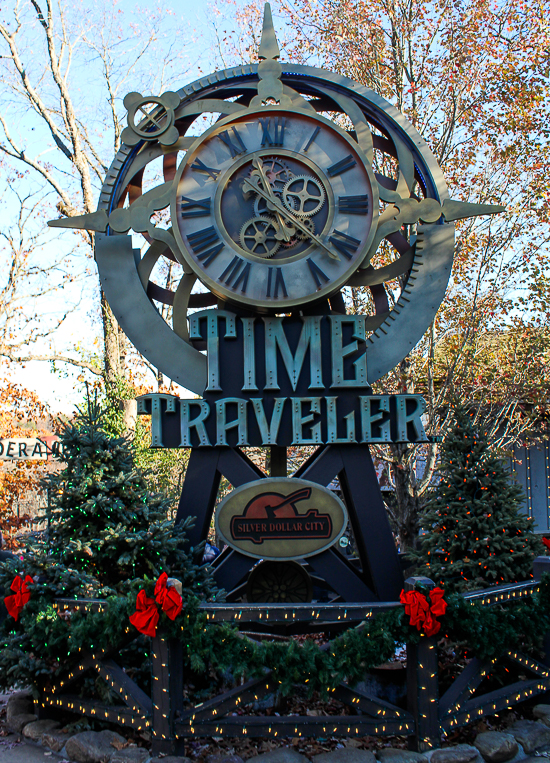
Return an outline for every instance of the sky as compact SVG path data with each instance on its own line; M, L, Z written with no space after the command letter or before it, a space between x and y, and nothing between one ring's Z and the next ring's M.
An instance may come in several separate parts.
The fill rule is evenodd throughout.
M29 348L30 353L46 354L53 349L70 356L75 347L84 347L90 354L97 351L97 338L100 328L98 320L97 301L93 294L95 280L90 280L84 294L80 295L81 283L70 286L40 302L40 310L45 314L59 310L60 303L82 299L79 308L66 320L64 324L42 342ZM84 392L81 369L67 364L58 364L55 369L50 362L36 361L17 366L12 365L11 374L13 380L25 387L38 393L41 399L51 407L52 411L70 415L82 399ZM184 53L183 65L185 69L180 76L176 76L177 86L183 86L202 75L218 68L213 62L208 43L212 35L212 13L210 3L203 0L167 0L163 4L164 9L169 9L192 30L192 38L197 44L191 44L189 54ZM32 143L26 135L29 145L51 142L51 136L40 132L42 127L38 124L33 128ZM51 242L40 249L42 261L55 258L60 242ZM120 0L117 5L118 10L127 13L131 20L137 6L129 0ZM130 75L125 92L142 88L144 93L147 76L141 71L139 86L135 85ZM86 81L86 72L82 72L82 89L88 100L94 97L93 84ZM150 0L139 3L139 8L155 13L157 5ZM26 115L22 113L19 127L24 137L26 128ZM69 237L73 234L66 231L62 244L70 251ZM47 215L36 224L34 230L40 225L45 226L46 218L56 216L54 208L52 214ZM235 8L245 4L245 0L238 0L228 6L230 16L232 4ZM114 155L108 150L104 159L108 166ZM182 396L190 395L180 387L177 392ZM93 7L93 3L84 0L83 6ZM84 373L84 378L93 379L92 375ZM92 125L92 129L100 129L100 125ZM14 201L7 199L8 207ZM99 182L95 190L98 196ZM3 201L8 197L3 193Z

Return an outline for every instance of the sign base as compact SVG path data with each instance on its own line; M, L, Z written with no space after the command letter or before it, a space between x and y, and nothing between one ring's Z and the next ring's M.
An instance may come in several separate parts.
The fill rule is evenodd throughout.
M362 601L366 602L397 601L403 586L403 577L397 551L368 445L327 446L317 448L292 477L326 486L338 477L357 549L357 558L347 557L334 545L302 560L297 555L293 561L303 562L309 575L322 583L330 598L343 602ZM218 497L218 491L222 475L235 488L270 477L261 470L238 448L192 449L175 523L191 515L197 519L188 534L191 545L195 546L207 538ZM227 545L212 564L217 584L227 591L227 602L245 601L250 574L257 560ZM272 464L279 472L286 458L279 447Z

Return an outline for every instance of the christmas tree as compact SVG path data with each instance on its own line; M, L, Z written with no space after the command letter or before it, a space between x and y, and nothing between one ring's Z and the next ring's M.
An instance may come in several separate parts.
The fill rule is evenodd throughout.
M205 569L196 567L184 548L186 523L175 526L169 516L171 502L161 495L149 493L144 474L136 467L128 438L110 438L103 429L103 420L107 412L88 399L86 409L79 412L74 422L66 425L61 435L65 468L49 477L46 483L50 497L50 510L48 519L47 552L58 563L93 576L101 585L117 589L136 578L157 578L163 570L180 579L185 587L188 577L195 591L205 582Z
M532 532L532 520L520 513L525 498L521 489L513 480L503 461L491 451L487 436L476 426L474 414L457 405L455 412L455 424L442 445L438 473L439 481L419 521L425 533L420 540L420 549L415 555L419 572L447 590L463 591L523 580L531 578L533 558L540 552L540 541Z
M49 477L46 484L50 495L47 530L43 537L31 538L24 554L0 563L0 595L9 596L21 588L27 592L20 611L0 622L0 689L41 683L78 661L82 650L116 642L125 636L139 589L145 589L151 597L156 582L162 572L180 581L182 602L186 613L195 610L198 601L218 595L210 568L202 563L202 548L186 549L187 521L175 526L169 515L171 502L148 491L144 474L135 467L129 439L108 437L102 425L105 414L95 402L88 400L87 406L60 434L64 469ZM150 676L149 651L145 638L136 632L136 640L120 650L117 663L147 691ZM55 607L57 598L98 598L106 600L103 613L77 613L64 620ZM100 681L95 687L105 701L111 701L108 687Z

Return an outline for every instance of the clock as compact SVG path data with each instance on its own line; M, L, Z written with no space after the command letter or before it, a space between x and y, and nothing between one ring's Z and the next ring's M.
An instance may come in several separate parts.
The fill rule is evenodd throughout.
M183 259L210 291L225 301L281 311L326 297L339 289L364 262L375 234L374 215L378 216L378 187L366 155L348 133L327 119L304 111L273 108L249 111L236 119L231 116L219 121L192 146L177 173L171 211L175 234Z

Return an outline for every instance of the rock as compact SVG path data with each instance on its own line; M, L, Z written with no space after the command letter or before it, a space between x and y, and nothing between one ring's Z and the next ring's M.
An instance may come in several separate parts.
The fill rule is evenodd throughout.
M550 705L542 704L537 704L533 709L533 713L534 717L540 719L545 725L550 726Z
M50 719L43 719L30 722L22 729L23 736L34 741L39 741L44 733L54 730L60 726L60 722Z
M454 746L434 751L429 757L431 763L467 763L477 758L479 754L477 748L464 744Z
M493 731L487 731L477 735L474 744L485 760L489 763L501 763L512 759L518 752L518 745L514 738L511 734Z
M244 763L243 759L238 755L234 754L220 753L215 754L211 754L206 757L206 763Z
M69 734L56 731L51 731L44 733L40 739L40 744L50 749L55 752L61 751L70 738Z
M269 709L275 707L277 700L277 693L267 693L265 696L255 701L253 707L254 711Z
M37 716L32 713L22 713L20 714L12 715L11 718L7 719L7 725L9 729L15 733L20 733L25 726L30 723L37 720Z
M166 756L161 758L157 757L150 759L149 763L192 763L191 759L187 757L183 756Z
M331 752L323 753L314 756L312 760L316 763L376 763L376 758L372 752L355 748L345 748L343 749L336 749Z
M149 759L149 752L143 748L133 747L128 747L114 753L110 759L109 763L144 763L144 761ZM163 757L162 761L166 761L168 759Z
M32 695L29 690L13 693L8 699L6 713L8 724L11 719L14 715L33 714L34 705Z
M519 720L510 726L507 730L523 748L526 753L530 753L539 747L550 744L550 729L542 723L528 720Z
M251 759L251 763L278 763L308 763L308 758L291 748L282 747L266 753L261 754Z
M417 752L394 748L384 748L376 752L378 760L384 763L427 763L427 758L423 755Z
M66 744L66 752L68 757L78 763L103 763L106 758L108 761L117 750L111 743L126 744L126 740L120 735L107 729L99 732L89 731L81 732L71 737Z

